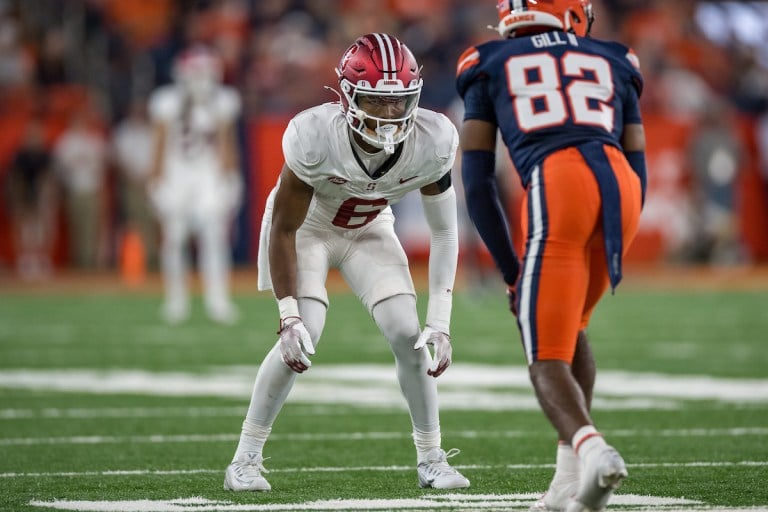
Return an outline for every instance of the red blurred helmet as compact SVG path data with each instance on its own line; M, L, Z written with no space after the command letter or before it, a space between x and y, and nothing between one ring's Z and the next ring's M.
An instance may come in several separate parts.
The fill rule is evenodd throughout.
M194 97L203 98L212 92L216 85L221 84L223 72L223 65L219 56L212 50L206 46L200 45L195 45L184 51L174 59L173 76L174 80L188 91Z
M336 70L340 86L342 103L349 126L367 142L390 153L394 151L394 146L404 140L413 131L422 84L421 71L411 51L394 36L381 33L371 33L360 37L345 51ZM366 111L360 104L362 99L366 105L377 105L376 112Z
M499 34L503 37L512 37L529 32L528 27L550 27L574 33L576 35L584 37L589 34L594 17L591 2L587 0L498 0L497 7L500 21L498 27Z

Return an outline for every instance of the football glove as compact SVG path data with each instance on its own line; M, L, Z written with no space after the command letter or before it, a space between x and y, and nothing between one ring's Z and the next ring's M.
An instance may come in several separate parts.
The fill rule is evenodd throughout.
M311 362L306 354L313 355L315 352L311 338L307 330L302 321L299 317L288 317L280 321L281 328L278 332L280 339L279 344L283 361L294 371L298 373L303 373L311 366Z
M515 288L514 286L508 286L506 292L507 297L508 301L508 306L511 313L517 318L518 313L517 308L517 300Z
M436 378L440 376L448 367L452 361L452 349L449 335L426 326L419 337L414 346L414 349L418 350L424 347L428 344L434 346L434 354L432 366L427 370L427 374Z

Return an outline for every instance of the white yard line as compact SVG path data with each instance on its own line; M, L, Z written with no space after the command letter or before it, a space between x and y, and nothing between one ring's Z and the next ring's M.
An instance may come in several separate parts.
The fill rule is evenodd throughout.
M69 369L0 369L0 388L99 394L134 394L171 397L180 396L220 396L246 399L250 396L256 368L236 367L216 368L207 373L163 372L124 369L119 370ZM609 371L600 371L597 378L594 403L595 409L675 409L688 400L710 400L736 404L768 404L768 379L741 379ZM405 408L391 365L327 365L315 367L298 379L288 400L294 403L359 406L373 408ZM538 410L538 405L532 393L526 367L519 367L461 364L455 364L440 379L440 399L443 410Z
M222 417L241 416L247 410L247 406L231 406L229 407L127 407L119 408L115 407L105 408L52 408L32 409L28 408L22 409L18 408L0 409L0 420L27 419L45 418L50 419L84 419L107 418L140 418L161 417L165 418L180 417Z
M221 433L219 434L196 434L178 435L156 434L141 436L81 436L0 438L0 446L21 446L99 444L144 444L229 442L239 440L239 433ZM614 437L720 437L764 436L768 435L768 428L756 428L740 427L725 429L712 429L612 430L606 430L604 434ZM322 433L274 434L270 436L270 441L311 442L334 441L364 441L394 439L411 439L410 432L340 432L338 433ZM466 439L491 438L519 438L540 435L551 436L551 432L514 430L500 431L445 431L442 435Z
M211 500L201 497L179 498L171 500L77 501L60 499L49 501L31 500L29 505L62 510L100 512L137 512L228 511L339 511L343 510L366 511L393 511L402 510L421 511L428 510L475 511L482 510L487 512L528 510L529 506L539 495L528 493L522 494L476 495L466 494L429 494L416 498L394 499L377 499L321 500L299 503L250 503L238 504L223 500ZM709 507L698 501L678 498L616 494L611 498L611 509L627 511L661 510L667 512L766 512L767 508L737 508Z
M183 470L152 470L148 469L92 471L76 472L14 472L0 473L0 478L37 478L70 477L134 476L186 475L203 474L223 474L224 468L207 469L203 468ZM331 473L354 472L391 472L414 471L414 465L401 466L315 467L291 468L270 468L269 473ZM748 461L726 462L696 461L692 462L667 462L628 464L628 468L663 468L668 467L689 468L712 467L722 468L739 467L768 467L768 461ZM553 468L553 464L503 464L499 465L453 465L459 469L499 471L500 470L520 470Z

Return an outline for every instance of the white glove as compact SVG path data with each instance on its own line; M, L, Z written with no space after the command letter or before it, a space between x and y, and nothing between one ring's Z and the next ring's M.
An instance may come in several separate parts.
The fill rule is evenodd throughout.
M311 363L306 354L313 355L315 352L313 344L309 334L300 317L289 317L285 319L281 319L281 327L278 333L280 336L280 347L283 361L294 371L298 373L302 373L310 367Z
M429 375L436 378L444 372L452 362L452 349L449 335L426 325L414 346L414 349L418 350L428 344L433 345L434 349L434 354L433 363L427 373Z

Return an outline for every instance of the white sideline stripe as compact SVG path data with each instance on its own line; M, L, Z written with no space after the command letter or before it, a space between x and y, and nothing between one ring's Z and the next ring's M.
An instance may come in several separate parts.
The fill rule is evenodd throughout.
M15 419L54 418L73 418L82 419L105 418L138 418L161 417L165 418L178 417L209 417L242 416L247 409L246 407L234 407L164 407L142 408L127 407L123 408L54 408L32 409L0 409L0 420Z
M154 475L158 476L165 475L224 474L224 468L208 469L201 468L184 470L151 470L147 469L125 470L115 470L72 472L12 472L0 473L0 478L38 478L61 477L136 476ZM269 469L269 473L330 473L353 472L390 472L413 471L415 466L370 466L348 467L316 467ZM768 466L768 461L711 462L707 461L696 461L694 462L669 462L626 464L630 468L647 468L688 467L692 468L709 467L763 467ZM546 463L542 464L513 464L491 465L451 465L457 469L482 470L520 470L553 468L555 464Z
M395 499L376 499L320 500L301 503L265 504L254 503L238 504L221 500L210 500L202 497L180 498L168 500L82 501L57 500L47 501L31 500L28 505L67 510L98 512L169 512L192 511L241 511L332 510L380 510L384 511L403 510L447 510L479 510L492 511L527 510L529 504L539 496L532 493L519 494L493 495L451 494L428 494L417 498ZM646 510L653 509L668 510L672 507L687 507L674 509L689 512L696 510L721 511L755 511L760 509L748 509L700 508L701 502L677 498L646 496L627 494L615 494L611 500L611 505L636 507L621 510Z
M321 500L290 504L237 504L227 501L206 499L202 497L182 498L170 500L94 501L80 501L58 500L47 501L31 500L29 505L66 510L101 512L115 511L127 512L225 511L272 511L295 510L422 510L428 509L445 510L447 506L452 510L483 510L490 511L519 509L526 510L531 501L537 499L535 493L501 495L439 494L425 495L419 498L397 499L378 499ZM677 498L617 494L612 498L611 505L625 505L660 508L664 510L670 506L700 505L700 502ZM679 509L691 512L691 508ZM647 510L646 507L633 510Z
M78 392L96 394L135 394L159 396L219 396L243 398L250 396L256 367L233 366L213 369L210 373L198 374L179 372L154 372L135 370L60 369L56 370L8 369L0 371L0 388ZM735 403L768 403L768 379L742 379L629 372L603 370L598 373L595 389L595 407L602 409L637 408L676 408L681 400L714 400ZM298 379L288 400L294 403L327 404L344 404L353 406L405 408L392 365L318 365ZM456 363L440 379L440 400L442 409L477 410L539 410L531 389L526 367L465 364Z
M239 433L224 433L218 434L169 435L157 434L145 436L77 436L10 438L0 438L0 446L33 446L59 444L97 444L182 443L221 442L239 441ZM768 428L741 427L725 429L711 429L607 430L603 433L612 437L739 437L747 435L760 436L768 435ZM270 441L304 441L308 442L329 441L356 441L410 439L412 435L406 432L348 432L344 433L330 433L274 434L270 436ZM513 430L507 431L444 431L443 436L466 439L491 438L515 438L542 435L552 436L550 432Z

